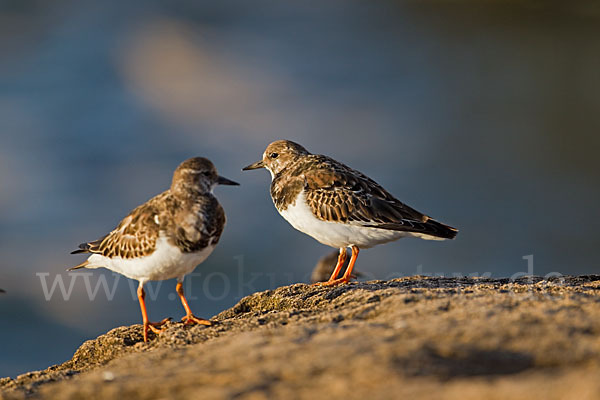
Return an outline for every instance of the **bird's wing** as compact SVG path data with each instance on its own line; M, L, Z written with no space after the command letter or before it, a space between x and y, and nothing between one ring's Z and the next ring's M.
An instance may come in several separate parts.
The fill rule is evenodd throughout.
M100 254L107 257L120 257L125 259L129 259L149 255L153 253L161 228L167 218L163 215L165 211L156 207L157 200L161 197L166 195L165 192L134 209L129 215L125 217L113 231L101 238L95 241L83 243L79 245L79 249L72 252L71 254L84 253L91 253Z
M457 233L456 229L440 223L399 201L377 183L363 174L331 159L322 156L318 164L304 170L304 191L307 203L316 217L324 221L349 223L369 227L419 233L444 238L453 238Z

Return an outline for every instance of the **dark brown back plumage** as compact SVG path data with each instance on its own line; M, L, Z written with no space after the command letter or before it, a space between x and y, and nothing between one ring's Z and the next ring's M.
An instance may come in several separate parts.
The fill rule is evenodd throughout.
M280 210L284 210L293 203L299 194L304 190L306 201L315 216L324 221L349 223L369 227L419 233L442 238L453 239L457 233L456 229L436 221L399 201L377 183L365 175L329 157L302 152L298 154L284 154L287 158L281 169L275 171L271 187L271 193L275 206ZM271 150L267 149L266 156Z
M100 239L80 244L78 249L70 254L87 253L94 253L109 257L118 257L129 259L150 255L154 252L156 243L161 234L165 235L171 244L178 246L182 251L187 253L200 251L209 245L216 245L222 233L226 220L224 211L211 191L219 178L214 167L209 160L197 157L187 160L178 167L174 174L173 181L170 189L154 197L136 208L124 218L114 230Z

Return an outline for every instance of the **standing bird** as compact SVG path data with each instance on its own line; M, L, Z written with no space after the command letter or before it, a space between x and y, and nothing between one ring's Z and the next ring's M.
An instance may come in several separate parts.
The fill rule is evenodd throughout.
M369 177L327 156L312 154L299 144L285 140L278 140L268 145L261 160L242 169L247 170L265 168L271 173L272 179L270 191L273 202L279 213L296 229L307 234L323 244L340 249L337 265L328 281L319 284L329 286L349 282L360 248L368 248L405 237L415 237L431 240L453 239L458 231L429 217L402 203ZM347 269L341 278L336 278L346 259L346 247L350 247L352 254Z
M156 323L149 322L144 299L145 295L143 286L148 281L164 280L177 278L176 289L186 313L181 322L208 325L212 322L193 315L184 294L182 282L185 276L190 273L211 254L218 242L226 222L225 212L212 192L216 185L240 185L218 175L213 163L205 158L197 157L188 159L179 165L173 175L171 187L167 190L134 209L113 231L98 240L81 244L72 254L91 253L87 260L69 270L103 267L139 281L137 293L141 308L144 330L144 341L147 342L149 329L158 334L168 318Z

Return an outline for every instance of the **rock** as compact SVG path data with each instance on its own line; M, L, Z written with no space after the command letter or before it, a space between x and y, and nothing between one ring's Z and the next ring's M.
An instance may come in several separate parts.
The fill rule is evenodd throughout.
M506 279L413 277L385 281L374 281L327 288L298 284L254 294L243 299L234 307L217 315L215 327L187 326L171 322L159 337L153 336L148 344L143 343L140 325L116 328L94 340L86 341L68 362L40 371L0 380L0 399L38 398L69 399L117 398L165 398L182 397L258 399L267 398L350 398L525 399L534 398L557 399L592 399L600 396L600 275L544 279L535 277L510 281Z

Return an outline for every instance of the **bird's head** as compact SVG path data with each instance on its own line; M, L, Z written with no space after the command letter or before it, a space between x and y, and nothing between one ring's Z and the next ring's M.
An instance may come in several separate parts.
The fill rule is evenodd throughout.
M302 146L294 142L287 140L279 140L269 144L264 152L261 160L245 167L243 170L251 170L261 168L266 168L271 174L273 176L277 174L295 161L301 156L311 154Z
M173 175L171 190L174 194L181 193L197 192L202 193L211 192L216 185L239 185L238 183L218 175L216 168L210 160L202 157L196 157L185 160L178 166Z

